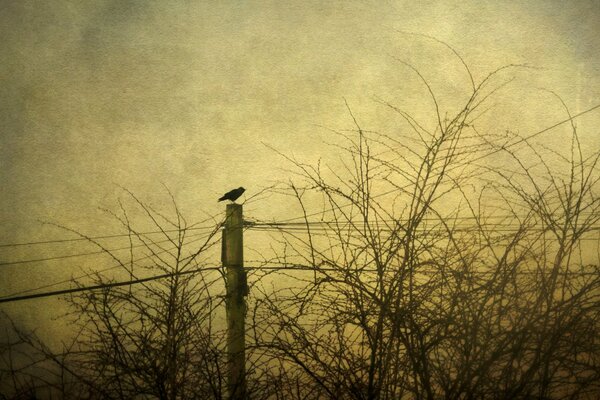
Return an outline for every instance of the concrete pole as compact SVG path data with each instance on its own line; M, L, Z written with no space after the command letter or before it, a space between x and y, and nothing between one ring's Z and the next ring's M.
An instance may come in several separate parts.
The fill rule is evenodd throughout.
M226 272L226 289L227 293L226 302L227 322L228 382L227 380L229 400L239 400L246 399L245 358L245 320L246 308L245 297L248 293L246 274L243 267L243 218L242 205L233 203L226 206L226 218L223 233L223 241L222 262Z

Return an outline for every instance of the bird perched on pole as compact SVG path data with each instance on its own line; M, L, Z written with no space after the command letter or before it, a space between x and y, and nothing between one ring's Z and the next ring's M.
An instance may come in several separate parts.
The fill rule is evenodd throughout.
M226 200L230 200L230 201L234 202L242 195L246 188L240 187L239 188L231 190L218 199L218 202Z

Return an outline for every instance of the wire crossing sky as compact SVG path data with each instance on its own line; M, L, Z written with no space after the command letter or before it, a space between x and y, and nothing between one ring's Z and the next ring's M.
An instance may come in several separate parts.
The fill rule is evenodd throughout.
M570 124L562 106L547 90L558 93L572 113L585 150L600 148L600 60L600 8L597 0L555 1L387 1L217 2L106 0L91 2L24 0L0 5L0 124L2 131L0 138L0 281L5 293L23 292L84 274L67 268L43 268L44 263L81 257L89 264L99 249L81 246L85 239L69 235L55 225L70 227L106 243L109 249L126 249L127 235L112 217L124 187L141 196L161 212L171 206L163 186L167 186L188 220L218 224L223 210L216 198L231 188L244 186L249 198L266 187L290 180L289 163L272 149L310 164L322 159L336 164L338 155L332 131L354 131L353 116L364 130L396 135L399 125L386 103L406 109L418 119L427 121L433 109L425 88L406 62L421 72L436 93L442 113L452 114L473 85L460 60L437 39L452 46L472 72L476 84L497 68L508 65L528 66L504 72L511 84L499 91L492 108L477 121L479 131L498 135L507 131L559 146L561 134ZM288 202L256 196L244 211L258 221L287 222L302 221L302 213ZM36 321L45 312L31 308L20 314L24 320ZM503 162L498 153L483 153L480 160L493 165ZM200 222L197 233L202 234L205 224ZM151 228L139 231L151 235Z

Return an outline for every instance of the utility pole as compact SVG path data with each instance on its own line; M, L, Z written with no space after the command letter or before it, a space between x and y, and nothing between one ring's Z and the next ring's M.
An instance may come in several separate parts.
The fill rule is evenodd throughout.
M246 308L245 297L248 293L246 274L243 267L243 218L242 205L233 203L226 206L226 218L222 235L222 263L226 271L226 290L227 334L228 393L230 400L246 400L245 358L245 320Z

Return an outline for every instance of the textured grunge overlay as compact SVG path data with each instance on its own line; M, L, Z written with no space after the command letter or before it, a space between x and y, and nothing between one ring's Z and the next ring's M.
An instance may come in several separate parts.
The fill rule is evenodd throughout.
M321 167L324 176L332 177L354 168L351 159L344 159L341 148L347 135L379 133L408 146L398 134L407 123L403 111L434 129L457 113L470 95L473 85L500 68L497 91L477 113L483 113L475 124L478 132L497 139L523 137L547 129L573 115L584 113L573 121L584 156L600 148L600 108L587 112L600 103L600 4L599 0L467 1L157 1L123 0L72 1L0 0L0 245L123 233L124 223L113 215L133 205L130 221L146 221L141 230L154 230L141 203L151 208L150 213L170 213L175 203L190 225L199 221L219 222L226 204L216 202L228 190L243 186L246 190L236 201L245 204L244 213L255 222L280 221L324 209L323 191L303 196L305 210L297 201L314 182L296 183L302 166ZM110 265L110 259L93 256L60 258L70 254L101 252L97 246L86 240L52 244L0 247L0 298L57 282L67 282L45 290L70 288L69 279ZM2 304L0 309L21 329L34 329L50 345L56 345L73 330L61 319L68 307L54 296L29 302ZM571 149L570 122L536 135L535 147L553 154ZM275 239L258 234L244 238L246 260L258 260ZM518 162L500 150L478 163L499 170L515 168ZM127 237L104 244L112 249L128 245ZM219 264L218 249L210 262ZM561 159L545 158L550 166ZM315 252L306 259L319 262ZM451 199L445 207L459 207ZM523 162L535 168L532 158ZM441 121L434 118L437 106ZM114 279L132 279L126 274Z

